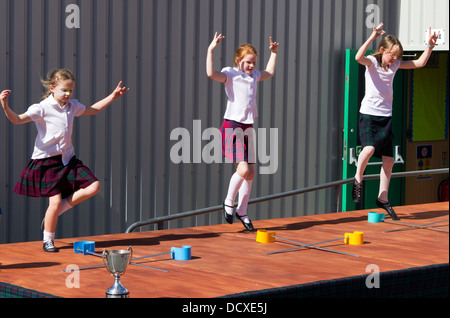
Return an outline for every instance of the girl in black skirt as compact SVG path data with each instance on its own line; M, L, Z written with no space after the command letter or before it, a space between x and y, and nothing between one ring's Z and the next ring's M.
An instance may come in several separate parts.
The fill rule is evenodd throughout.
M389 215L395 220L399 219L395 212L388 202L388 191L392 168L394 164L393 151L392 115L393 87L393 80L397 69L412 69L424 67L427 62L436 43L439 33L431 34L431 26L429 31L430 37L426 48L418 60L402 61L403 49L400 42L395 36L389 35L382 40L374 54L366 57L365 53L373 41L386 33L382 30L383 22L377 27L373 27L373 31L370 37L361 47L354 58L361 64L366 66L365 78L366 82L365 96L361 104L359 124L359 131L362 149L359 156L353 188L353 199L356 203L360 202L362 187L363 173L371 156L382 157L382 167L380 175L380 184L379 193L376 205L386 210Z
M72 73L66 69L59 69L52 72L49 76L48 81L43 81L43 85L48 89L41 103L30 106L25 113L19 115L9 108L8 97L11 93L10 89L3 91L0 95L1 104L8 119L14 124L23 124L34 121L38 132L32 157L29 163L22 173L14 191L19 194L34 197L49 197L49 204L45 217L43 235L43 249L47 252L55 252L54 239L58 216L74 206L97 194L101 188L100 183L93 173L79 160L75 156L71 138L73 123L75 117L98 114L115 100L125 94L129 89L121 87L122 82L120 82L114 92L104 99L89 107L84 106L76 100L70 100L75 86L75 79Z

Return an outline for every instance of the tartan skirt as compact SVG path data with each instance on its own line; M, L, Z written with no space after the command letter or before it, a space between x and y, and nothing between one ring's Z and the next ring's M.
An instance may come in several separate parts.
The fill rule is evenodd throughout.
M82 162L74 156L70 161L68 165L64 166L62 162L62 155L52 157L43 159L31 159L23 171L14 189L15 193L32 197L50 197L61 194L64 199L76 191L87 187L98 180L88 167L84 166Z
M392 117L375 116L359 113L359 135L362 148L366 146L371 146L375 147L375 151L374 156L381 159L382 156L393 157L393 149L394 137L392 129Z
M256 163L256 156L254 140L254 130L252 124L243 124L238 122L225 119L223 122L220 130L222 138L222 155L231 162L240 162L244 161L250 163Z

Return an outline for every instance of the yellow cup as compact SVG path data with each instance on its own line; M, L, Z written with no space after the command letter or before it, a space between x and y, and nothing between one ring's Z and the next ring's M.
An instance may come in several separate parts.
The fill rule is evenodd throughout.
M266 230L262 229L261 229L257 231L256 241L260 243L274 243L275 241L275 237L273 237L277 234L274 232L267 232Z
M344 236L345 236L344 241L345 244L356 245L361 245L364 243L364 239L363 232L356 231L353 233L345 233Z

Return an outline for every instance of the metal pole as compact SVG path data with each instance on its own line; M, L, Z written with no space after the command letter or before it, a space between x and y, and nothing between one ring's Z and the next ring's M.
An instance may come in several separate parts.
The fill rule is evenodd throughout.
M344 239L346 237L325 241L312 244L306 244L299 242L291 240L276 236L273 236L276 238L287 241L293 243L303 245L301 246L280 251L268 253L265 254L267 255L285 252L291 250L297 249L305 247L317 249L330 252L342 254L350 256L359 257L359 255L351 254L343 252L333 250L315 246L315 245L330 242Z
M428 229L426 228L433 229L448 232L448 230L429 226L429 225L438 223L447 222L449 221L447 220L439 221L425 224L421 225L412 224L403 222L396 221L392 221L388 220L387 222L392 224L396 224L397 223L403 225L409 225L408 227L404 228L396 229L392 230L384 231L384 233L399 231L406 230L412 228L417 228Z

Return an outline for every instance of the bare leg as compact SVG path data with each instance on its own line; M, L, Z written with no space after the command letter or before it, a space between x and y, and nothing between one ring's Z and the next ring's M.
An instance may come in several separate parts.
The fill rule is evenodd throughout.
M56 229L58 217L58 214L60 210L62 201L61 194L57 195L49 198L49 205L46 212L45 217L45 231L50 233L54 233Z
M352 197L355 203L360 203L363 191L362 186L363 175L369 161L376 149L372 146L367 146L365 147L364 147L359 156L355 178L353 185L352 193Z
M72 207L79 204L88 199L96 195L101 189L101 185L99 181L96 181L86 188L78 190L68 197L67 200L68 202Z
M359 184L362 181L364 172L370 159L373 155L376 149L372 146L367 146L365 147L364 147L359 156L358 161L357 170L355 175L355 179Z
M394 158L390 157L383 156L382 158L383 162L382 168L380 174L380 185L378 199L382 202L388 202L388 192L390 180L394 163Z
M376 202L377 206L386 210L386 212L390 215L393 220L398 220L399 218L394 210L388 201L388 192L390 180L394 163L394 159L391 157L382 156L383 163L382 168L380 174L380 185L378 198Z

